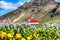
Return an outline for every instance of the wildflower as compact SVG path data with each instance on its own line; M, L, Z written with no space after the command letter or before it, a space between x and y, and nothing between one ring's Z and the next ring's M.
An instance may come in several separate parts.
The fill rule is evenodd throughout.
M12 31L11 29L10 33L14 35L13 29Z
M21 38L21 40L27 40L25 38Z
M27 40L31 40L33 38L29 36L28 35Z
M37 29L35 25L30 26L34 29Z
M32 38L32 35L30 35L26 38L29 40L33 39Z
M13 24L14 27L16 27L16 24Z
M17 32L16 37L17 38L21 38L22 37L20 33L19 35Z
M50 24L48 23L45 25L48 27L50 27Z
M33 33L35 34L32 35L36 38L37 38L41 35L39 34Z
M36 33L34 33L33 36L36 37Z
M36 38L39 38L40 35L38 34L36 34Z
M6 33L5 32L1 32L1 35L0 35L2 38L6 36Z
M13 34L9 33L8 32L7 37L12 38L13 36Z
M32 37L32 35L28 35L31 37Z
M0 36L1 38L1 34L0 32Z

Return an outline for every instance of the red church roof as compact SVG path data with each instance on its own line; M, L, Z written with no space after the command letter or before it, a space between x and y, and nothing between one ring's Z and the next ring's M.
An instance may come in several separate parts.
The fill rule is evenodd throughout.
M28 23L31 24L39 24L38 20L34 20L28 19Z
M28 22L38 22L38 20L31 20Z

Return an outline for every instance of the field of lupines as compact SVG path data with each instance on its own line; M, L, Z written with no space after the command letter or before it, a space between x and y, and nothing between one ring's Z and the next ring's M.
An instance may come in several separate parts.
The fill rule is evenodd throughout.
M37 26L33 25L21 24L9 24L3 25L5 24L0 24L0 40L60 40L60 25L58 24L54 24L56 23L52 24L48 24L38 25Z

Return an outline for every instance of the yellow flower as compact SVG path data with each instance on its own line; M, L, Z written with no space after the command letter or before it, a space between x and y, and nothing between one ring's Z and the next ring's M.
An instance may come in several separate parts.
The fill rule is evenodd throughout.
M33 36L36 37L36 33L34 33Z
M13 36L13 34L9 33L8 32L7 37L12 38Z
M1 38L1 34L0 32L0 36Z
M39 38L40 35L38 34L37 33L36 38Z
M36 38L37 38L41 35L39 34L33 33L35 34L32 35Z
M1 32L1 36L0 34L1 37L5 37L6 35L6 33L5 32Z
M32 35L28 35L31 37L32 37Z
M10 30L10 33L14 35L14 34L13 30Z
M22 37L21 34L16 34L16 38L21 38Z
M27 40L25 38L21 38L21 40Z
M33 38L29 36L28 38L27 36L27 40L31 40Z
M40 36L40 34L37 34L37 36Z

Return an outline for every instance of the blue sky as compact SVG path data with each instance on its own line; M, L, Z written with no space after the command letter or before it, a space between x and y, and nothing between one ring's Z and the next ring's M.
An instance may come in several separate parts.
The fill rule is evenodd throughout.
M14 10L15 10L26 2L29 2L29 0L0 0L0 16L4 15L5 14Z
M56 2L60 2L60 0L55 0Z
M0 16L4 15L5 14L14 10L15 10L26 2L29 2L29 0L0 0ZM57 0L55 1L60 2L60 0Z

